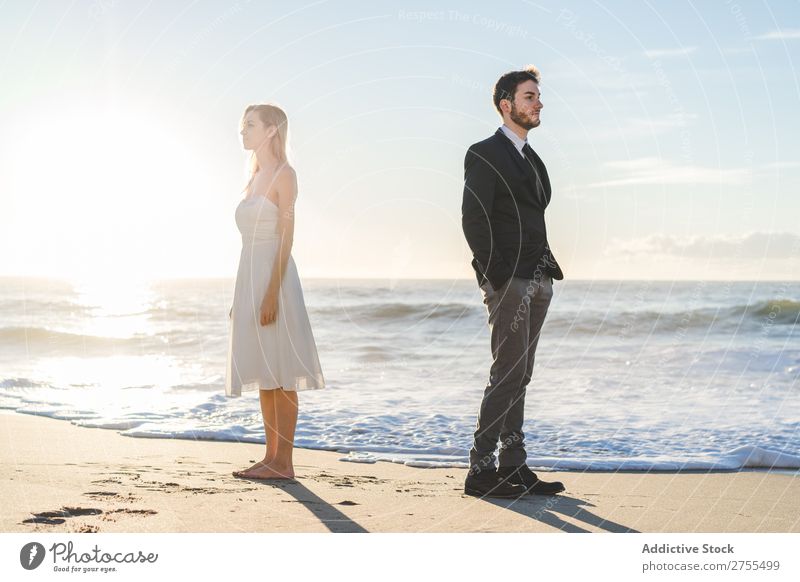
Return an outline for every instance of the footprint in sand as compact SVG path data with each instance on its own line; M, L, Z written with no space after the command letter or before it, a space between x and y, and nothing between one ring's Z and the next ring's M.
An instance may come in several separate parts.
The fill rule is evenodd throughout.
M32 514L34 517L25 520L21 523L34 523L52 525L64 524L67 518L88 515L98 515L103 513L101 509L93 508L67 507L63 507L61 510L40 512Z

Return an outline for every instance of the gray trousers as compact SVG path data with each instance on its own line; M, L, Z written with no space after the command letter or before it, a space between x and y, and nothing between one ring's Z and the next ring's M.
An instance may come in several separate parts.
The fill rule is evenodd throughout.
M526 463L527 456L524 446L523 420L526 388L532 377L535 353L542 327L553 295L552 278L544 274L539 282L532 279L513 277L501 288L495 291L488 282L481 286L484 302L487 307L493 358L488 384L485 389L477 421L473 445L470 451L470 472L495 468L495 450L500 439L498 462L501 467L518 466Z

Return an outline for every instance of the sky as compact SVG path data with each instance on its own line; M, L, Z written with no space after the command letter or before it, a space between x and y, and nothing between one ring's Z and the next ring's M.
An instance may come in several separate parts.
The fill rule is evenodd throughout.
M293 254L301 277L474 278L460 221L464 154L469 145L493 134L502 122L490 99L499 76L533 63L541 70L542 124L529 133L529 141L546 164L554 192L546 214L549 243L568 279L641 279L800 280L800 147L800 81L800 11L794 2L488 2L210 1L51 0L0 2L0 274L81 278L234 277L242 244L233 216L247 179L247 157L237 132L246 105L262 102L278 103L289 116L290 159L299 179Z

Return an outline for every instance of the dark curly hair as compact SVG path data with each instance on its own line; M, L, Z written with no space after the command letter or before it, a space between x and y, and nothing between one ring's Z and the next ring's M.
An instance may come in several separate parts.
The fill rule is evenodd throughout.
M532 80L538 84L541 77L540 71L533 65L529 65L523 70L509 72L500 77L495 86L493 96L493 102L498 112L502 115L502 111L500 107L500 100L507 99L513 102L518 85L528 80Z

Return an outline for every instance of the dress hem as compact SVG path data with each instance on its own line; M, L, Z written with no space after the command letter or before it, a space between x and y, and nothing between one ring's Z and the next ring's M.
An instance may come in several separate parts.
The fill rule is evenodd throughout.
M240 396L245 392L253 392L263 390L269 390L282 389L288 391L293 391L297 392L302 391L319 390L325 388L324 380L320 377L318 382L309 383L307 378L302 378L302 382L296 382L291 385L283 385L266 387L262 385L261 381L254 381L242 384L234 390L229 386L226 387L225 395L229 397L236 397ZM298 386L302 383L302 387Z

